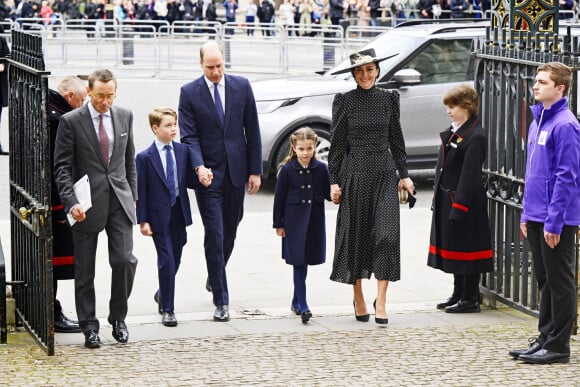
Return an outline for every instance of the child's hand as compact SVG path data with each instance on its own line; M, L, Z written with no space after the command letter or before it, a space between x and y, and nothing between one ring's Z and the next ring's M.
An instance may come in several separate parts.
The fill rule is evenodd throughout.
M153 234L149 223L148 222L144 222L140 224L140 230L143 236L152 236Z
M281 237L285 237L285 229L283 228L276 228L276 234Z
M213 178L213 174L211 170L211 168L206 168L203 166L201 166L197 168L197 173L199 181L203 186L208 187L211 185Z
M339 204L340 203L341 195L341 190L338 184L331 184L330 194L332 202L335 204Z

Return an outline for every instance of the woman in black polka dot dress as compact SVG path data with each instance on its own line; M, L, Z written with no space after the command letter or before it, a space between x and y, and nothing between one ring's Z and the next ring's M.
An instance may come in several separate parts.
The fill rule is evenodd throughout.
M397 92L384 90L374 87L379 74L379 62L387 58L377 59L373 49L368 49L350 56L351 67L338 72L351 72L357 83L356 89L343 94L336 94L333 104L333 116L329 162L331 186L331 196L334 203L340 203L337 219L335 242L335 252L331 280L353 285L355 317L359 321L367 322L369 318L360 279L369 279L373 273L377 281L377 296L373 304L376 310L375 322L384 325L388 323L386 311L386 292L389 281L400 280L400 240L398 191L403 189L412 195L414 191L414 184L408 176L405 146L400 123L399 96Z

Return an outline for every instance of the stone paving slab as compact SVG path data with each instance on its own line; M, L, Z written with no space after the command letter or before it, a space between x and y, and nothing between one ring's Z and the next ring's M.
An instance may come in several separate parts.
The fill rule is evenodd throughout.
M124 345L108 342L99 349L89 350L78 344L56 346L56 356L48 357L37 346L27 343L0 348L0 363L2 367L2 384L10 386L60 386L113 385L156 386L233 385L300 386L304 385L337 386L368 385L408 386L578 386L580 342L573 336L571 363L542 366L525 364L509 358L508 350L526 345L528 337L536 334L536 320L513 311L485 310L480 314L458 319L455 324L442 312L405 313L395 314L388 328L380 328L372 323L358 323L350 316L318 318L306 326L295 318L235 320L225 324L197 321L180 325L189 331L189 337L142 340L135 339ZM169 328L152 329L151 324L145 324L144 330L160 332ZM132 337L140 335L138 327L130 326Z

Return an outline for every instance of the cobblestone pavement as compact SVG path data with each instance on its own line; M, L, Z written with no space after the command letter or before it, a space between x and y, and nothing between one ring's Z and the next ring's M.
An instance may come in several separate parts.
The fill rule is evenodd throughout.
M0 348L0 363L2 370L2 384L13 386L41 386L130 385L137 386L252 385L282 386L293 385L314 385L461 386L580 386L579 364L580 342L573 335L571 363L542 366L525 364L511 359L506 351L527 345L526 338L535 335L535 319L526 319L518 322L460 326L377 328L368 323L363 330L347 330L233 335L130 342L124 345L107 344L96 350L87 350L81 345L58 346L54 357L49 357L34 344L25 342Z

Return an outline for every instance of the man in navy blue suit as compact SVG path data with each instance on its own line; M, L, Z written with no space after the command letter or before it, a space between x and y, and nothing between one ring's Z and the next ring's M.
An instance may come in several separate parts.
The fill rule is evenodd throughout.
M204 246L208 273L207 289L212 291L215 306L214 321L229 321L229 295L225 268L233 249L238 225L243 215L244 188L246 183L249 194L254 194L260 189L262 168L261 143L257 111L254 96L248 80L242 77L224 74L225 62L222 50L216 42L208 42L200 48L200 62L204 75L197 79L182 86L179 103L179 124L182 142L190 147L196 174L201 186L194 189L205 232Z
M187 189L193 182L193 168L188 147L173 140L177 133L177 115L173 109L158 107L149 113L149 123L156 137L153 143L136 157L138 199L136 205L137 222L143 235L152 237L157 251L157 259L159 288L154 297L158 304L164 326L173 327L178 324L174 312L175 277L180 265L183 248L187 240L186 227L192 224L190 205Z

